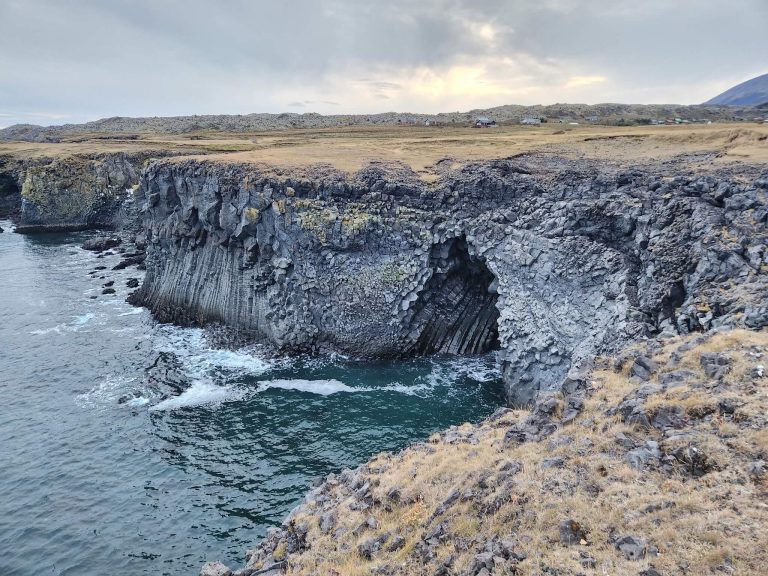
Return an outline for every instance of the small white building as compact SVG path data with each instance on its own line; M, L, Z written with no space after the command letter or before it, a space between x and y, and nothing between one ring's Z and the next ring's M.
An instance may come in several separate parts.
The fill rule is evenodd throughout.
M523 117L520 122L521 125L537 125L541 124L541 120L540 118L530 117Z

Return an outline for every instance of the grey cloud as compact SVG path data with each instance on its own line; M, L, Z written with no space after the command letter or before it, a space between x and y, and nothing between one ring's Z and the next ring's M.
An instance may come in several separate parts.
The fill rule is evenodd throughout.
M146 0L0 0L0 106L13 121L30 121L15 110L44 110L80 121L114 115L159 115L209 113L279 112L284 106L313 105L322 108L343 105L348 112L364 111L365 104L345 100L351 86L362 83L373 102L397 95L403 106L424 107L427 101L410 100L402 81L415 69L445 70L456 65L469 66L506 58L531 66L530 83L552 86L551 99L557 100L558 73L540 74L537 69L550 67L561 75L605 75L622 88L623 97L653 102L671 83L713 85L713 90L766 71L768 48L764 32L768 25L768 3L764 0L505 0L392 0L386 3L375 0L165 0L161 2ZM486 24L492 34L477 33ZM479 100L476 107L490 104Z

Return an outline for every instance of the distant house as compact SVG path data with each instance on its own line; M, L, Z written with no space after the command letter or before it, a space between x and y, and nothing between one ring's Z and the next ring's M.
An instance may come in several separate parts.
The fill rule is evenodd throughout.
M523 117L520 122L520 124L525 125L537 125L541 124L541 120L540 118L532 117Z
M586 120L591 123L595 123L599 122L600 118L600 117L595 115L591 115L586 117Z
M495 126L497 122L487 117L478 117L475 123L475 127L480 128Z

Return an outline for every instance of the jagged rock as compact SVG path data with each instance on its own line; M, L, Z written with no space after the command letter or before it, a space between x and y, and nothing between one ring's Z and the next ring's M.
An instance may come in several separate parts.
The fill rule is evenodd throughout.
M643 356L638 356L635 360L630 370L630 375L638 378L643 381L649 380L651 376L657 369L656 365L650 358Z
M492 552L483 552L474 556L468 570L469 574L474 576L480 574L482 570L492 571L494 567L494 556Z
M561 522L559 526L559 533L560 543L564 545L570 545L579 544L582 540L586 540L587 536L585 531L581 524L571 519L566 519Z
M647 440L644 446L630 450L626 456L626 461L635 468L642 469L652 462L658 462L662 455L660 450L658 442Z
M82 244L81 249L98 252L102 252L111 248L118 246L121 242L120 238L114 237L107 237L99 236L87 240Z
M662 374L659 376L659 380L662 386L673 387L681 385L687 381L691 380L695 377L695 373L689 370L680 369Z
M232 571L227 566L220 562L208 562L204 564L200 572L200 576L232 576Z
M551 458L546 458L542 460L541 467L546 469L547 468L563 468L565 465L565 459L561 457L555 457Z
M745 311L744 320L745 325L754 329L760 329L768 326L768 306L763 305L758 307L747 307Z
M663 431L672 428L678 429L684 427L684 410L679 406L660 406L653 417L652 426Z
M707 377L715 379L719 379L729 372L732 361L733 360L724 354L706 352L701 354L700 363Z
M326 534L330 532L335 526L337 519L337 515L335 511L331 511L323 514L320 519L319 526L321 533Z
M622 552L627 560L637 561L640 560L646 556L647 546L645 541L636 537L627 535L618 539L615 544L616 548Z
M386 543L390 536L388 533L377 537L367 539L359 544L357 548L359 555L366 559L369 560L382 548L382 545Z
M395 535L392 539L387 547L387 552L394 552L401 549L405 546L406 540L405 538L399 535Z
M140 266L145 262L146 255L142 253L134 253L132 254L124 255L122 260L116 265L111 270L121 270L134 265Z
M136 278L129 278L126 283L127 288L135 288L139 286L139 280Z
M117 291L113 288L109 287L105 288L104 288L101 293L105 295L108 294L115 294L116 292Z

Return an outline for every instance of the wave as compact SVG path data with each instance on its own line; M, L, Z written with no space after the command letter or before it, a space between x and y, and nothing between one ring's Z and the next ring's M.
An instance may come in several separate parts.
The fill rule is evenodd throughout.
M118 314L118 316L128 316L132 315L141 314L145 309L140 307L137 307L133 308L129 311Z
M274 380L262 381L258 383L266 389L274 389L291 390L316 394L325 396L338 393L344 393L367 392L374 390L374 388L362 387L352 387L334 379L319 380L297 379L276 379Z
M86 325L95 317L95 313L87 313L79 316L73 316L74 320L72 322L59 324L53 327L45 329L39 329L31 331L30 334L37 335L45 335L54 332L58 334L65 332L76 332Z
M249 375L260 375L272 368L272 363L256 356L246 349L235 350L215 349L206 344L203 329L189 328L183 328L167 325L163 325L158 328L153 347L154 352L159 353L165 352L175 355L179 360L187 377L192 381L203 380L212 380L222 382L231 378Z
M195 381L191 387L183 392L178 396L166 399L149 408L150 411L168 411L183 408L194 407L206 405L217 405L226 402L240 400L244 397L244 391L228 386L219 386L207 381Z

